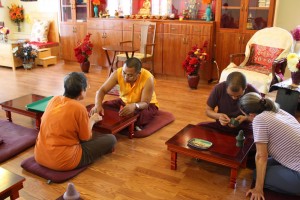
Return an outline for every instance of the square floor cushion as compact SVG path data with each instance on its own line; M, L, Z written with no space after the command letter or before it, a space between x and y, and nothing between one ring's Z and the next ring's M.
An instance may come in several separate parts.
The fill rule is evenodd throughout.
M21 126L13 123L6 120L0 120L0 142L0 155L0 163L1 163L5 161L22 152L28 148L34 145L38 134L38 130Z
M146 137L154 133L163 127L167 125L175 120L175 118L172 113L170 113L165 111L159 110L156 115L151 122L146 125L141 131L135 131L134 136L136 138L141 138Z
M23 168L27 171L32 173L36 175L46 179L49 184L52 182L55 183L61 183L66 181L72 178L87 168L87 166L81 168L68 171L58 171L50 169L40 165L35 161L34 157L30 157L22 161L21 166Z

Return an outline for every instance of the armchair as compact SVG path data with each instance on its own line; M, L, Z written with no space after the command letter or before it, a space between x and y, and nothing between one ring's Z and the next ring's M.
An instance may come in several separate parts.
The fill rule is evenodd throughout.
M151 62L151 65L149 70L152 74L153 73L154 65L154 51L155 43L156 27L156 23L154 22L145 21L143 22L134 22L132 28L131 39L127 41L124 41L120 42L120 45L127 45L132 46L139 47L139 52L134 52L134 57L138 58L142 63L147 62ZM124 62L128 59L126 55L127 54L122 53L117 55L116 56L115 66L118 67L118 62L120 61Z
M251 84L258 89L258 91L264 94L268 93L272 84L282 81L286 66L286 57L288 53L292 51L293 45L293 38L290 32L281 28L277 27L268 27L260 30L256 32L248 42L246 46L245 53L241 53L235 54L230 55L230 63L221 73L219 82L225 81L227 77L231 72L236 71L242 72L247 78L247 82ZM237 57L244 57L243 62L238 65L234 63L234 62Z

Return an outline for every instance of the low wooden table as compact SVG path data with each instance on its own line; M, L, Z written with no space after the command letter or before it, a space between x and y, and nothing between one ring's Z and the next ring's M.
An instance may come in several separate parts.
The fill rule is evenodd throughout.
M0 199L4 199L8 197L13 200L19 198L19 190L23 188L23 183L25 180L25 178L23 177L13 173L1 167L0 168Z
M93 130L101 132L110 132L111 134L115 134L124 129L128 127L129 129L128 137L131 139L134 137L134 123L136 122L139 115L137 114L121 117L119 115L119 110L114 109L109 107L104 107L104 115L102 121L101 121L97 123L93 126ZM92 104L87 106L87 110L89 111L93 108L94 104Z
M236 146L236 142L235 135L231 135L227 133L221 133L214 130L194 125L189 124L166 142L167 147L171 152L171 169L176 171L177 167L177 153L179 153L196 158L231 168L230 182L229 187L231 188L235 188L238 169L241 166L245 167L247 159L247 155L254 143L253 140L254 139L246 138L244 142L244 146L241 148ZM188 141L193 138L198 138L202 139L207 140L213 143L211 147L205 150L193 149L188 146Z
M36 128L39 129L41 121L41 118L43 114L43 112L38 112L30 111L26 109L26 105L30 104L31 103L42 99L46 97L44 96L43 96L35 94L30 94L14 99L4 102L0 103L0 106L1 104L3 110L6 112L6 116L9 121L12 122L11 112L16 113L30 117L34 118L36 121Z

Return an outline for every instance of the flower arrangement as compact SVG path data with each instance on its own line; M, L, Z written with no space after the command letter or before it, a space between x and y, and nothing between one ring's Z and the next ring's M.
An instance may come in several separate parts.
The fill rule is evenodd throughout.
M291 33L295 41L300 41L300 26L299 24L296 28L291 31Z
M289 53L287 57L287 65L290 71L292 72L296 72L300 71L300 65L299 61L300 59L296 53Z
M95 5L100 5L100 0L92 0L92 4Z
M29 44L25 42L26 43L19 43L17 47L13 48L12 53L13 51L13 55L17 57L22 59L23 61L23 63L28 63L32 60L34 63L36 56L37 58L38 52L38 47L34 45Z
M212 2L212 0L202 0L202 4L211 4Z
M10 32L9 28L1 26L0 27L0 33L4 35L8 35Z
M75 49L74 47L75 55L75 56L78 62L81 63L88 61L89 56L92 54L93 45L90 40L90 38L91 34L89 32L85 37L81 43L80 41L78 45Z
M200 48L196 45L192 47L190 51L188 53L186 58L182 64L183 67L185 71L188 75L198 75L198 72L201 66L206 62L208 58L208 53L207 55L206 50L208 43L208 41L206 41L202 44L204 45Z
M8 7L9 11L9 15L11 20L14 22L19 24L19 23L24 21L24 10L23 6L15 5L17 4L12 4L11 7Z

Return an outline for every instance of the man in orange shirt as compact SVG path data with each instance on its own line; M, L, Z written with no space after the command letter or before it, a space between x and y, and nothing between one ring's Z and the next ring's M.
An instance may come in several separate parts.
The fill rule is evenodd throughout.
M35 159L39 164L48 168L60 171L65 171L84 166L89 164L104 154L111 152L116 142L115 136L111 134L103 134L93 135L92 128L94 124L102 119L100 115L96 113L89 118L86 107L78 101L85 99L87 86L87 79L83 73L73 72L64 77L64 85L65 91L63 96L55 96L50 100L42 117L40 131L36 143L34 151Z
M153 75L146 69L142 68L142 64L140 60L134 57L127 59L122 68L119 68L111 74L111 75L96 93L95 103L95 107L91 109L90 114L99 113L104 115L103 105L102 104L104 97L115 85L119 84L120 88L120 98L113 100L104 102L104 104L113 107L118 108L123 107L119 113L120 116L124 116L129 115L135 112L139 112L139 116L136 123L136 130L141 130L141 128L151 121L156 114L158 110L158 103L154 89L155 81Z

